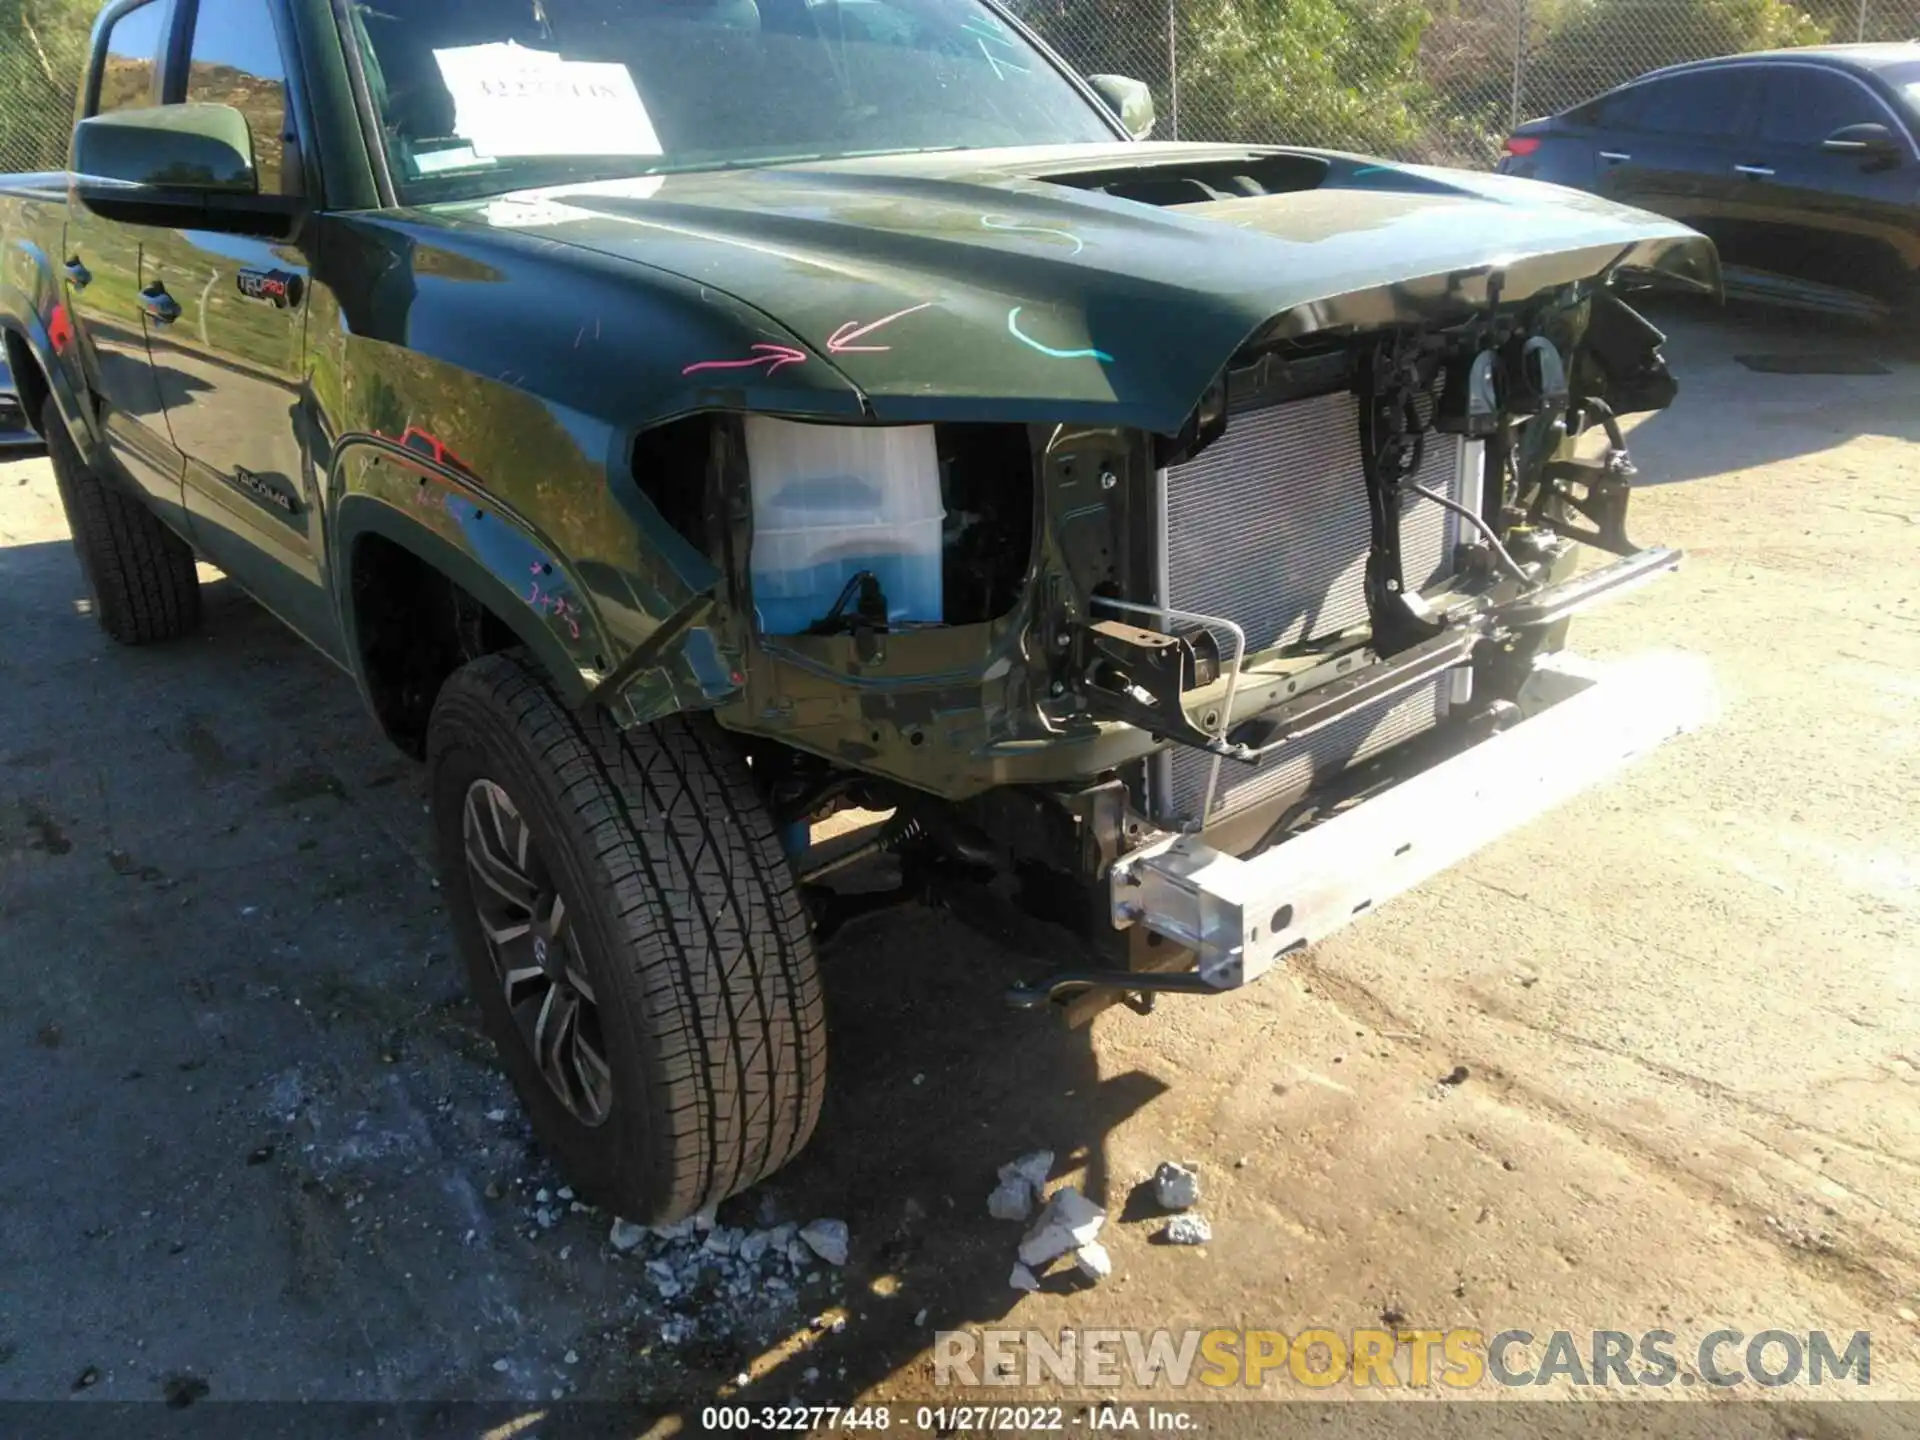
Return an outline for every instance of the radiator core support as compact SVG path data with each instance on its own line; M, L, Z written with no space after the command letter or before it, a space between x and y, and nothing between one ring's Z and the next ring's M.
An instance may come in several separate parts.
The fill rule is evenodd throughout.
M1225 617L1244 630L1249 654L1310 646L1366 630L1370 620L1367 576L1373 533L1357 394L1344 391L1235 411L1220 438L1198 456L1159 475L1159 559L1156 600L1163 606ZM1149 761L1149 809L1155 822L1171 830L1192 829L1274 801L1301 795L1348 767L1434 728L1466 694L1459 678L1390 699L1252 765L1226 763L1188 746L1174 746ZM1432 501L1404 491L1399 512L1399 547L1407 589L1414 596L1452 577L1465 529L1460 516ZM1421 481L1477 513L1481 509L1484 445L1437 432L1428 436Z

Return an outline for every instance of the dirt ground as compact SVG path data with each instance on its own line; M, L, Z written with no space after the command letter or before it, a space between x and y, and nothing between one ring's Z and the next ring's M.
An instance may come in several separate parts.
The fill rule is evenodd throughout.
M1885 374L1757 375L1736 354L1881 354L1882 342L1759 317L1670 316L1681 403L1637 429L1636 538L1685 547L1683 572L1577 624L1575 647L1600 656L1676 647L1710 660L1725 706L1718 721L1240 993L1167 999L1150 1019L1114 1009L1084 1032L1002 1007L1002 988L1034 970L943 914L900 910L857 923L827 952L833 1079L818 1137L789 1172L722 1209L723 1222L842 1217L853 1235L849 1266L700 1319L695 1296L665 1307L635 1256L607 1245L609 1217L567 1208L478 1032L430 878L420 772L381 742L347 681L224 582L211 585L205 636L148 652L114 649L94 628L44 458L0 459L0 1399L638 1398L685 1417L719 1395L761 1401L933 1396L933 1332L979 1326L1525 1329L1872 1333L1870 1395L1920 1398L1920 423L1920 362L1890 359ZM996 1166L1036 1147L1109 1209L1114 1275L1096 1288L1054 1276L1033 1296L1007 1288L1017 1229L984 1213ZM1150 1243L1161 1219L1137 1187L1162 1158L1199 1161L1213 1241L1198 1250ZM1820 1435L1892 1426L1861 1406ZM691 1338L661 1341L667 1311L696 1314ZM1280 1371L1265 1393L1315 1396Z

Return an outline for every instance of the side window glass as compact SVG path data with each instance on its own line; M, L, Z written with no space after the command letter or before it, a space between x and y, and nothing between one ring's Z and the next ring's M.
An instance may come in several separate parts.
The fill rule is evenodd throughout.
M1743 108L1751 83L1751 71L1745 67L1694 72L1649 83L1643 87L1646 97L1633 123L1635 129L1680 137L1714 139L1731 138L1739 133Z
M162 33L166 26L168 7L161 3L147 3L120 16L112 25L106 37L95 115L146 107L156 103L153 92Z
M286 73L271 15L264 0L198 0L184 100L190 103L216 103L235 107L246 117L252 133L261 194L284 194L285 150L284 135L287 123Z
M1637 125L1638 117L1649 87L1637 86L1614 92L1590 103L1585 123L1608 128L1631 128Z
M1886 116L1861 87L1845 77L1802 66L1780 67L1769 72L1762 100L1759 133L1761 140L1782 144L1815 146L1834 131L1848 125L1873 122L1886 123Z

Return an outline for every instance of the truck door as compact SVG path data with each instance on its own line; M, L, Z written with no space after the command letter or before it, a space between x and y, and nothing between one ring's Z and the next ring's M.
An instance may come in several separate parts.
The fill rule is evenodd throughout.
M1746 263L1767 273L1871 296L1896 306L1907 298L1911 272L1920 267L1920 234L1914 218L1920 185L1915 178L1915 151L1904 120L1861 80L1847 73L1799 63L1765 65L1759 125L1739 168L1749 200L1765 223L1756 226ZM1842 127L1883 124L1900 149L1898 155L1870 156L1826 151L1822 143Z
M296 630L332 654L338 643L322 570L323 540L307 441L306 334L309 263L296 244L212 232L155 229L146 243L145 272L150 290L168 298L164 314L147 313L154 372L174 443L185 456L184 495L197 547ZM186 70L171 83L168 100L231 105L249 120L261 194L298 194L303 183L298 132L289 103L287 51L267 0L181 0L188 41Z
M170 438L143 331L146 308L156 302L142 290L142 249L153 230L99 218L76 201L70 204L66 232L65 287L67 302L75 319L76 349L86 382L98 402L101 425L117 463L150 497L157 511L178 530L186 531L178 455ZM104 37L87 78L83 114L92 115L159 104L161 58L173 8L172 0L139 0L110 7L103 16Z

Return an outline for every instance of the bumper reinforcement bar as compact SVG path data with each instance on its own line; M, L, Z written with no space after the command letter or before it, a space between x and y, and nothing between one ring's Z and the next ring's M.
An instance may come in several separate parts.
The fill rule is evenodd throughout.
M1214 849L1200 836L1167 836L1116 861L1110 876L1111 914L1116 928L1140 925L1196 952L1198 978L1215 990L1237 987L1261 976L1287 953L1326 938L1369 910L1604 779L1640 754L1705 722L1712 710L1712 679L1697 658L1674 654L1645 655L1604 670L1563 652L1538 663L1519 696L1525 719L1347 811L1246 860Z
M1648 548L1514 602L1495 612L1499 622L1517 630L1549 625L1602 601L1613 599L1638 586L1679 568L1685 554L1672 548Z

